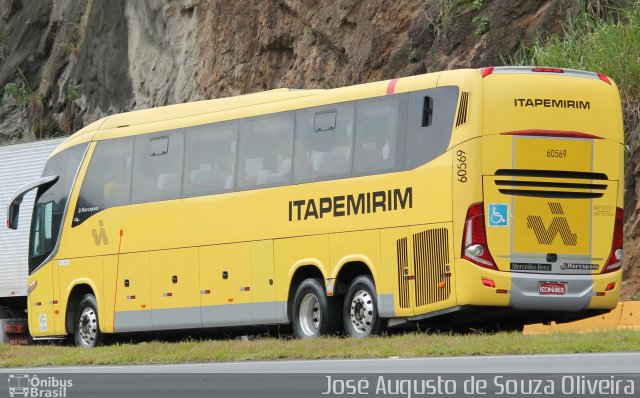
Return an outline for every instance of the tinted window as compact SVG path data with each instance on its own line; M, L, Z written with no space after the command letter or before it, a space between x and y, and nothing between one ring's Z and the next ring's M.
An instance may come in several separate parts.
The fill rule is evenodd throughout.
M180 198L181 194L182 167L184 147L184 135L181 130L136 136L134 142L133 183L131 202L136 203Z
M76 207L72 226L79 225L91 216L98 212L112 207L124 205L130 203L131 185L131 175L133 152L133 138L123 138L119 139L100 141L96 143L96 147L93 153L85 176Z
M404 155L404 142L406 119L406 94L383 97L378 99L358 101L356 113L356 121L355 152L353 172L359 175L398 170L402 168Z
M40 265L54 251L57 244L69 195L79 167L88 144L80 144L63 151L48 159L42 177L56 175L60 178L52 185L41 186L36 195L31 226L29 257L29 271L31 272Z
M293 140L294 122L293 113L287 113L249 119L240 123L240 138L237 185L239 189L245 189L286 184L291 182L291 163Z
M354 103L335 105L299 110L296 114L296 123L294 181L300 182L349 176L351 172L353 137L354 133Z
M183 196L191 196L225 192L233 190L237 148L237 123L229 123L227 124L210 124L187 129L186 138L186 151L185 168L183 178L184 187Z
M450 142L458 97L458 87L448 86L410 93L407 124L407 139L405 159L405 169L412 169L428 162L445 152Z

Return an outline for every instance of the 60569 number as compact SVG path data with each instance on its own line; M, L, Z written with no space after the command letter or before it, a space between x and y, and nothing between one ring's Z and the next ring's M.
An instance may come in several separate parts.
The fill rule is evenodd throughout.
M547 157L550 158L563 158L567 157L567 150L549 149L548 149L547 153Z
M456 152L457 160L457 180L462 183L468 182L467 181L467 165L466 161L467 159L466 154L463 150L459 150Z

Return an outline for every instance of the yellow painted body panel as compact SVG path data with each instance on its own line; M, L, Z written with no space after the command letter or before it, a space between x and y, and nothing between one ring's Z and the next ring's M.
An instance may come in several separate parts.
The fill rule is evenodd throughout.
M455 265L457 275L459 275L456 286L458 305L497 306L506 307L509 303L509 295L496 293L497 289L511 290L511 278L510 273L492 270L480 267L464 259L457 259ZM482 282L483 277L495 281L495 289L484 286Z
M595 171L609 175L604 196L588 206L604 206L585 220L585 204L563 206L573 231L606 231L566 252L580 255L586 251L609 254L613 224L609 206L622 207L622 155L621 118L602 116L620 113L616 88L594 79L529 75L491 75L483 79L478 70L457 70L331 90L279 91L165 107L110 116L83 129L62 145L59 151L78 143L103 140L385 95L393 83L397 93L454 85L469 96L466 118L455 127L446 152L414 170L115 207L101 211L72 229L72 210L66 216L59 248L52 263L41 267L28 281L39 280L39 287L29 296L31 330L36 336L63 335L68 294L79 280L95 289L103 332L115 332L114 324L121 314L141 319L142 330L153 329L151 311L195 310L207 324L216 325L216 317L228 310L244 314L243 325L257 319L286 322L286 313L269 303L286 303L292 290L291 281L296 270L304 266L316 267L328 285L351 263L364 263L371 271L378 294L389 307L384 317L412 317L459 306L509 306L513 286L508 257L512 251L539 252L529 239L513 239L510 228L488 230L489 247L501 271L485 269L462 259L462 234L467 210L472 203L496 201L508 201L495 187L495 170L517 168ZM412 205L398 209L337 217L330 213L317 218L297 217L292 201L344 196L383 191L391 198L395 189L405 193L410 189ZM513 96L522 96L524 92L542 96L569 93L591 97L595 117L542 109L513 109ZM500 133L532 129L578 131L604 138L599 140L558 141L553 148L583 155L543 162L550 139L508 136ZM546 226L550 221L547 204L529 197L515 197L515 206L540 213ZM92 144L82 165L68 206L73 210L94 148ZM619 293L619 289L591 299L591 308L610 308ZM611 281L619 281L619 272L594 276L594 289L602 289ZM532 232L519 212L509 224L515 226L515 237ZM56 293L60 295L59 314L53 317L54 308L45 308L44 298ZM48 330L39 332L36 317L44 311L48 314ZM482 285L482 277L495 281L495 290ZM43 300L41 311L33 311L33 300ZM69 267L56 266L59 259L71 259ZM242 312L252 304L265 304Z
M251 262L251 285L252 300L255 302L272 302L276 300L275 272L274 257L274 245L272 240L259 241L251 242L250 246Z
M381 243L386 230L371 229L373 230L368 230L352 232L337 233L329 235L330 270L329 274L331 278L336 278L344 266L352 262L360 262L365 264L371 270L377 288L379 292L392 292L395 286L392 282L392 280L379 277L375 264L395 264L395 262L389 262L384 259L381 260Z
M64 287L59 296L59 304L57 308L62 309L67 309L68 299L74 287L81 285L89 285L95 294L98 305L98 314L101 315L106 312L104 306L103 266L101 257L88 257L84 258L80 258L52 261L53 269L57 268L58 278L58 286ZM58 335L66 334L65 311L60 311L56 316L55 330Z
M249 243L217 245L201 247L199 251L200 273L200 290L210 290L211 294L201 294L201 306L214 305L251 303L252 299L252 293L250 289L244 290L251 287L251 252ZM190 306L197 305L197 301L193 300L190 304L183 306ZM189 287L194 291L198 285L196 284Z
M150 255L149 252L120 254L118 260L117 271L116 296L115 305L116 311L148 311L152 309L152 303L149 259Z
M199 266L198 249L194 247L150 252L151 309L160 308L177 308L197 305L199 301L199 292L197 288L199 284L200 274Z
M275 276L277 289L276 298L279 301L286 301L288 297L289 286L295 272L299 268L308 265L315 266L322 274L324 278L328 278L329 272L329 240L328 235L317 235L292 238L277 239L274 243L275 264L287 264L282 267L276 267ZM281 281L284 283L277 283Z
M55 330L56 330L54 310L56 306L54 304L54 286L58 284L53 282L53 264L50 262L41 267L37 272L31 275L28 279L29 286L36 285L28 296L27 305L29 330L32 336L39 337L56 335Z

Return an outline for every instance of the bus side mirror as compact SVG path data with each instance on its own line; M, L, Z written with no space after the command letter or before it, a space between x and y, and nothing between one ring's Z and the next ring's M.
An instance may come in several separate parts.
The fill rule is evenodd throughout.
M17 200L16 200L9 205L7 215L7 227L11 229L16 230L18 227L19 213L20 205L22 201L22 196Z
M41 187L46 189L55 183L60 178L56 175L41 178L18 189L11 198L7 210L7 227L14 230L18 228L19 209L23 199L26 194L33 189Z

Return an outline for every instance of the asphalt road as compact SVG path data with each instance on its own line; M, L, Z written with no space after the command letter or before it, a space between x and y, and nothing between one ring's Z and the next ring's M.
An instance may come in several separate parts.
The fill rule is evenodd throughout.
M34 397L134 397L138 398L191 397L287 398L292 397L335 397L349 395L373 397L399 397L408 398L425 396L468 397L482 393L486 397L510 395L515 396L541 395L550 396L635 396L640 390L640 352L633 353L505 356L351 360L285 361L129 366L80 366L0 369L0 397L5 392ZM585 389L605 385L604 394L586 394Z
M572 373L584 374L589 373L603 373L610 374L633 373L640 374L640 352L628 353L566 354L558 355L527 355L452 357L432 358L394 358L380 359L280 361L209 363L163 365L88 366L43 367L35 368L12 368L0 369L0 373L104 373L108 374L119 373L256 373L387 373L555 373L563 374Z

